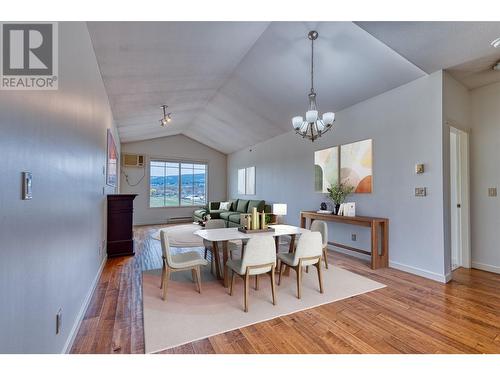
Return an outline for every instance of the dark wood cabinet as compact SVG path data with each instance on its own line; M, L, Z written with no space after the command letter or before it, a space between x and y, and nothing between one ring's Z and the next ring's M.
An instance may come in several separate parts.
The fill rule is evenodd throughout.
M107 196L107 253L108 257L134 255L133 224L133 201L138 194L114 194Z

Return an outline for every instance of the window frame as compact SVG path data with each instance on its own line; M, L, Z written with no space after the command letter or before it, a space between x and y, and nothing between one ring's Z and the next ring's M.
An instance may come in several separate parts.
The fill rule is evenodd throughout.
M149 157L147 166L148 170L148 208L151 209L191 208L199 208L204 207L208 204L209 200L209 163L207 160L181 159L158 157ZM151 198L150 194L151 186L151 162L174 163L178 164L179 172L179 184L178 189L179 205L173 206L151 207ZM205 165L206 169L205 188L205 195L206 199L204 204L181 205L181 189L182 185L181 180L181 164L200 164Z

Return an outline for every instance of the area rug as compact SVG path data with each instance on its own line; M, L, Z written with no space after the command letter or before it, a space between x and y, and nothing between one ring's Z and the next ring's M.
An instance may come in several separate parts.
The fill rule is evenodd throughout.
M152 238L159 241L160 239L160 230L164 230L168 233L170 246L175 247L181 248L194 247L204 247L202 238L194 234L195 231L202 229L198 224L185 224L183 225L179 225L161 228L156 232L152 234Z
M255 291L253 277L249 294L249 313L243 312L243 279L235 277L233 296L228 295L228 290L210 274L210 267L204 267L202 274L202 294L197 293L189 271L173 273L169 282L166 302L161 299L160 282L161 270L151 270L143 272L143 294L145 349L146 353L153 353L218 334L299 311L351 297L385 287L384 285L331 264L328 270L323 269L324 294L319 293L317 274L315 267L310 267L309 273L303 273L302 300L296 299L296 281L295 272L291 271L290 276L282 278L282 284L276 288L277 305L273 307L269 275L261 275L259 289Z

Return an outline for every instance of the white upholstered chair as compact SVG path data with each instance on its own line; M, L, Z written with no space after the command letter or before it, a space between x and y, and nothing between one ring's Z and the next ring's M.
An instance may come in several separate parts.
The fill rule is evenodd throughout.
M322 248L322 240L321 233L312 231L311 232L303 233L300 237L296 249L294 253L279 253L278 258L281 262L280 267L278 285L281 283L281 278L285 265L295 270L297 277L297 296L300 300L301 296L302 270L304 266L314 265L317 269L320 293L323 293L323 288L321 268Z
M320 232L322 237L322 251L323 259L325 264L325 268L328 269L327 249L328 243L328 227L326 222L321 220L315 220L311 223L310 228L310 230L314 232Z
M221 219L209 219L205 224L205 228L203 229L216 229L225 228L225 221ZM217 258L214 255L212 242L207 240L203 239L204 247L205 247L204 258L207 259L207 254L209 250L212 254L211 259L212 259L211 264L211 270L213 273L213 266Z
M167 287L170 275L170 273L180 271L191 270L193 279L193 281L197 283L198 287L198 292L201 293L201 282L200 267L208 264L207 261L201 257L201 256L198 252L192 251L184 253L175 254L171 254L167 231L161 229L160 234L162 250L162 272L160 289L163 289L162 299L166 300Z
M272 293L273 305L276 305L275 284L275 278L276 256L275 243L273 237L269 236L263 236L249 239L241 259L236 260L232 259L228 260L226 265L231 272L230 288L229 293L231 296L233 293L234 279L235 273L244 279L244 311L248 313L248 304L249 282L250 276L255 276L255 288L258 289L258 276L266 273L270 275Z

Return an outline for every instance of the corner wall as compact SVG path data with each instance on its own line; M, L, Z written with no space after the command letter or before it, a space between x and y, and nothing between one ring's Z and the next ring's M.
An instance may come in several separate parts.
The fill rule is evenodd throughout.
M208 162L208 200L220 201L225 200L227 196L226 192L227 182L226 174L227 168L227 156L220 152L183 135L165 137L143 141L122 144L122 152L126 153L141 154L146 156L145 169L133 168L123 168L123 172L128 174L130 184L128 184L122 172L121 179L121 193L138 194L134 201L134 225L155 224L165 223L170 218L191 216L196 207L149 208L149 160L153 158L177 160Z
M390 265L394 267L440 281L445 281L443 209L442 116L442 71L432 74L338 112L334 129L314 143L299 137L292 131L228 156L228 197L237 197L237 168L256 165L256 195L251 197L273 202L288 203L288 214L284 220L288 223L298 225L300 210L317 210L322 201L328 201L324 194L314 192L314 180L313 157L316 150L369 138L373 138L373 194L353 194L348 200L356 202L357 214L390 218ZM343 225L329 225L330 240L361 248L369 248L369 232L365 229ZM422 198L414 196L414 187L427 187L428 196ZM422 175L415 175L415 163L425 163L426 172ZM324 97L320 108L327 110L329 106ZM357 242L351 241L351 233L357 233Z
M105 256L105 249L98 250L106 236L105 214L106 200L103 193L114 193L114 188L106 187L103 171L106 161L106 129L112 129L119 150L119 141L86 24L82 22L59 22L59 89L55 91L0 91L0 152L2 159L0 201L0 353L60 353L71 344L71 335L76 328ZM25 170L33 173L33 200L21 200L21 174ZM63 317L62 333L55 335L56 313L62 308Z

